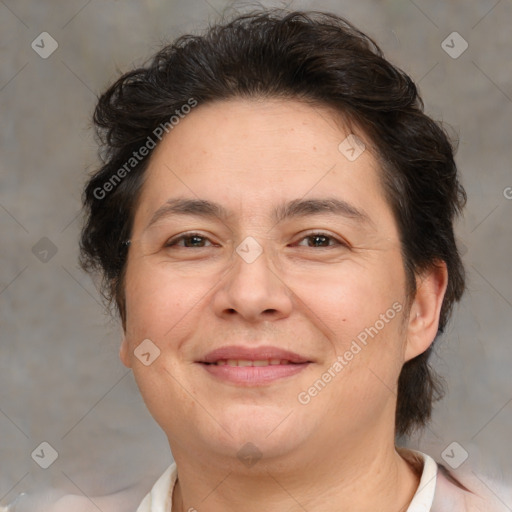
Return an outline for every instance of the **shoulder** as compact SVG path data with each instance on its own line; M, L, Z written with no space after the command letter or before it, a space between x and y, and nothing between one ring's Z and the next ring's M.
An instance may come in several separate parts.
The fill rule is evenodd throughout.
M431 512L443 512L447 510L465 512L510 512L512 503L512 485L496 480L492 480L485 476L470 470L469 471L453 473L439 463L435 496Z
M71 510L74 512L88 512L94 510L98 510L94 505L92 501L83 496L71 494L63 495L54 489L49 489L30 493L24 493L11 502L6 506L0 507L0 512L10 512L13 510L23 512L63 512Z
M15 512L98 512L99 509L102 512L134 512L134 503L139 504L151 486L146 479L115 493L98 496L87 496L75 494L64 494L55 489L49 489L42 491L31 493L27 493L16 502ZM6 507L0 507L0 512L11 512L12 508Z
M413 501L416 507L409 510L428 510L432 512L512 512L512 478L506 476L496 467L492 473L489 469L485 472L470 467L460 468L454 471L450 471L441 463L437 462L425 453L409 449L397 448L400 454L408 461L421 477L420 485L415 496L417 503ZM428 509L417 508L420 504Z

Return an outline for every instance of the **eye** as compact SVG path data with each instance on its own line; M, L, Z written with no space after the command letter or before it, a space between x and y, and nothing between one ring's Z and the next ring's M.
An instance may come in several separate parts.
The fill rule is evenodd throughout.
M208 247L203 244L207 242L211 243L208 238L201 235L197 233L186 233L173 238L172 238L166 242L165 247L172 247L177 246L187 248L201 248ZM183 244L179 243L183 241Z
M166 248L174 247L191 248L203 248L215 245L208 239L208 238L198 233L185 233L168 240L165 245ZM314 248L323 248L339 246L348 246L348 244L327 233L319 232L315 232L309 234L301 239L297 245L304 246L303 241L307 241L307 247Z
M348 245L344 242L338 239L327 233L319 232L314 232L316 233L311 233L301 239L301 242L305 240L309 240L312 242L306 245L313 248L318 247L322 248L324 247L343 246L347 247ZM300 243L296 245L305 245ZM332 241L335 243L328 243Z

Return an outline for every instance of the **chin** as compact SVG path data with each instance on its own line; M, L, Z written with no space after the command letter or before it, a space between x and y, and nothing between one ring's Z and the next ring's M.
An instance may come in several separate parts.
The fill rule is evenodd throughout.
M250 456L252 450L255 456L261 457L263 461L269 458L280 457L296 450L307 441L312 434L308 435L308 426L296 418L296 412L292 412L292 409L277 408L267 411L259 407L236 407L237 413L232 415L224 413L220 422L230 434L220 427L216 429L217 438L213 444L213 449L225 453L233 454L238 457L243 457L245 452ZM212 443L214 437L210 430L206 438L206 442Z

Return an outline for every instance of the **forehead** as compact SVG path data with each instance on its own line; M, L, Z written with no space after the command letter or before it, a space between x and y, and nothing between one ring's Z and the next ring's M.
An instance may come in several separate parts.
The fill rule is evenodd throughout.
M224 101L218 101L198 106L180 121L165 137L152 156L153 161L162 159L161 153L171 150L187 149L188 153L186 158L190 168L198 160L203 166L207 157L212 165L221 162L225 167L232 162L242 170L256 170L263 162L267 168L275 160L280 170L286 171L288 167L283 165L285 156L290 158L290 170L297 170L298 158L309 168L313 169L324 166L327 158L338 157L340 153L339 144L350 134L350 130L343 121L341 115L324 106L307 104L296 100L284 99L232 99Z
M236 99L197 106L166 135L151 156L141 197L142 215L148 219L171 198L182 197L203 199L225 204L230 210L237 209L240 214L253 215L275 212L276 206L290 200L311 197L335 197L372 216L379 217L387 208L379 178L379 166L361 132L357 135L367 146L357 145L348 127L329 108L313 106L294 100L256 100Z

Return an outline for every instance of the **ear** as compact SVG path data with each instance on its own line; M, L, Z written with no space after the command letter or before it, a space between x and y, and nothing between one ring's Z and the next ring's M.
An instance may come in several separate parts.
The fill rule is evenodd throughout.
M121 343L119 355L122 362L127 368L131 368L131 360L129 356L129 345L126 338L126 335L123 335L123 338Z
M443 261L438 261L435 265L416 278L416 285L417 289L416 294L410 309L407 331L407 339L405 353L405 361L408 361L427 350L434 340L438 330L440 312L447 286L448 280L447 264Z

